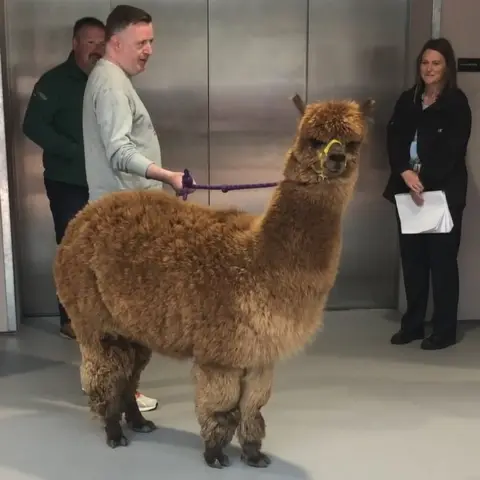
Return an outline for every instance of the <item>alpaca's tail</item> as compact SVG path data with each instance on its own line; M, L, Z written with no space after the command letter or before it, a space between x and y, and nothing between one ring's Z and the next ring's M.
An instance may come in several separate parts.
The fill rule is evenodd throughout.
M103 301L97 285L96 277L90 266L90 262L94 252L93 244L91 240L91 233L87 231L88 222L82 223L80 217L76 217L68 226L65 235L58 249L55 257L53 273L56 289L59 300L66 311L79 342L87 344L97 342L106 334L106 325L110 324L111 316Z

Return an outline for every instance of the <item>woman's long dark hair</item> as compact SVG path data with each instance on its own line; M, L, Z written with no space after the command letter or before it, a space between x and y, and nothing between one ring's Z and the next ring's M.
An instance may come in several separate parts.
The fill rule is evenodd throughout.
M442 37L443 38L436 38L428 40L421 49L416 61L416 92L423 93L425 86L423 79L421 78L420 69L423 55L426 50L434 50L440 53L444 57L446 64L445 81L444 89L451 89L457 87L457 69L455 53L451 44L447 39Z

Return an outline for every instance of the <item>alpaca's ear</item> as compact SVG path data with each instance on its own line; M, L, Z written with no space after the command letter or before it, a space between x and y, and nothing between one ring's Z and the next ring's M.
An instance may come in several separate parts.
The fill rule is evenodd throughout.
M365 118L368 122L373 123L374 119L374 113L376 101L371 98L368 98L361 106L361 110Z
M305 112L305 107L306 109L305 103L301 98L299 94L298 93L291 97L291 99L296 107L302 116Z

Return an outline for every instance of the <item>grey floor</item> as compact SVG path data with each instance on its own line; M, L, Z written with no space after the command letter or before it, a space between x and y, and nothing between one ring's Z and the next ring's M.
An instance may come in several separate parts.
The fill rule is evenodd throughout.
M340 480L415 480L430 477L436 480L480 480L480 328L474 323L463 324L464 339L453 348L434 352L420 351L419 342L403 347L390 346L389 338L398 325L395 313L380 311L328 312L325 329L313 346L303 355L279 367L273 396L264 413L267 421L266 451L274 461L268 470L255 470L241 464L236 448L232 450L233 467L222 471L211 470L202 463L202 449L193 409L189 365L155 357L142 378L142 391L160 399L160 409L146 415L162 427L150 435L134 435L130 447L113 451L105 445L101 428L91 417L80 389L78 375L79 355L75 343L58 337L56 325L52 319L37 320L24 326L16 337L0 337L0 480L48 480L191 479Z

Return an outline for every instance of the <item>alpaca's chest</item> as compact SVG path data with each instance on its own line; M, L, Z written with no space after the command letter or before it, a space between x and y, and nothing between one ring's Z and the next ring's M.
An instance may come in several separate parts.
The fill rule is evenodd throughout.
M252 364L261 365L269 364L294 355L301 351L312 341L322 324L323 306L318 302L287 312L272 311L266 308L258 308L255 312L251 310L251 316L245 318L237 327L236 343L242 351L242 357Z

